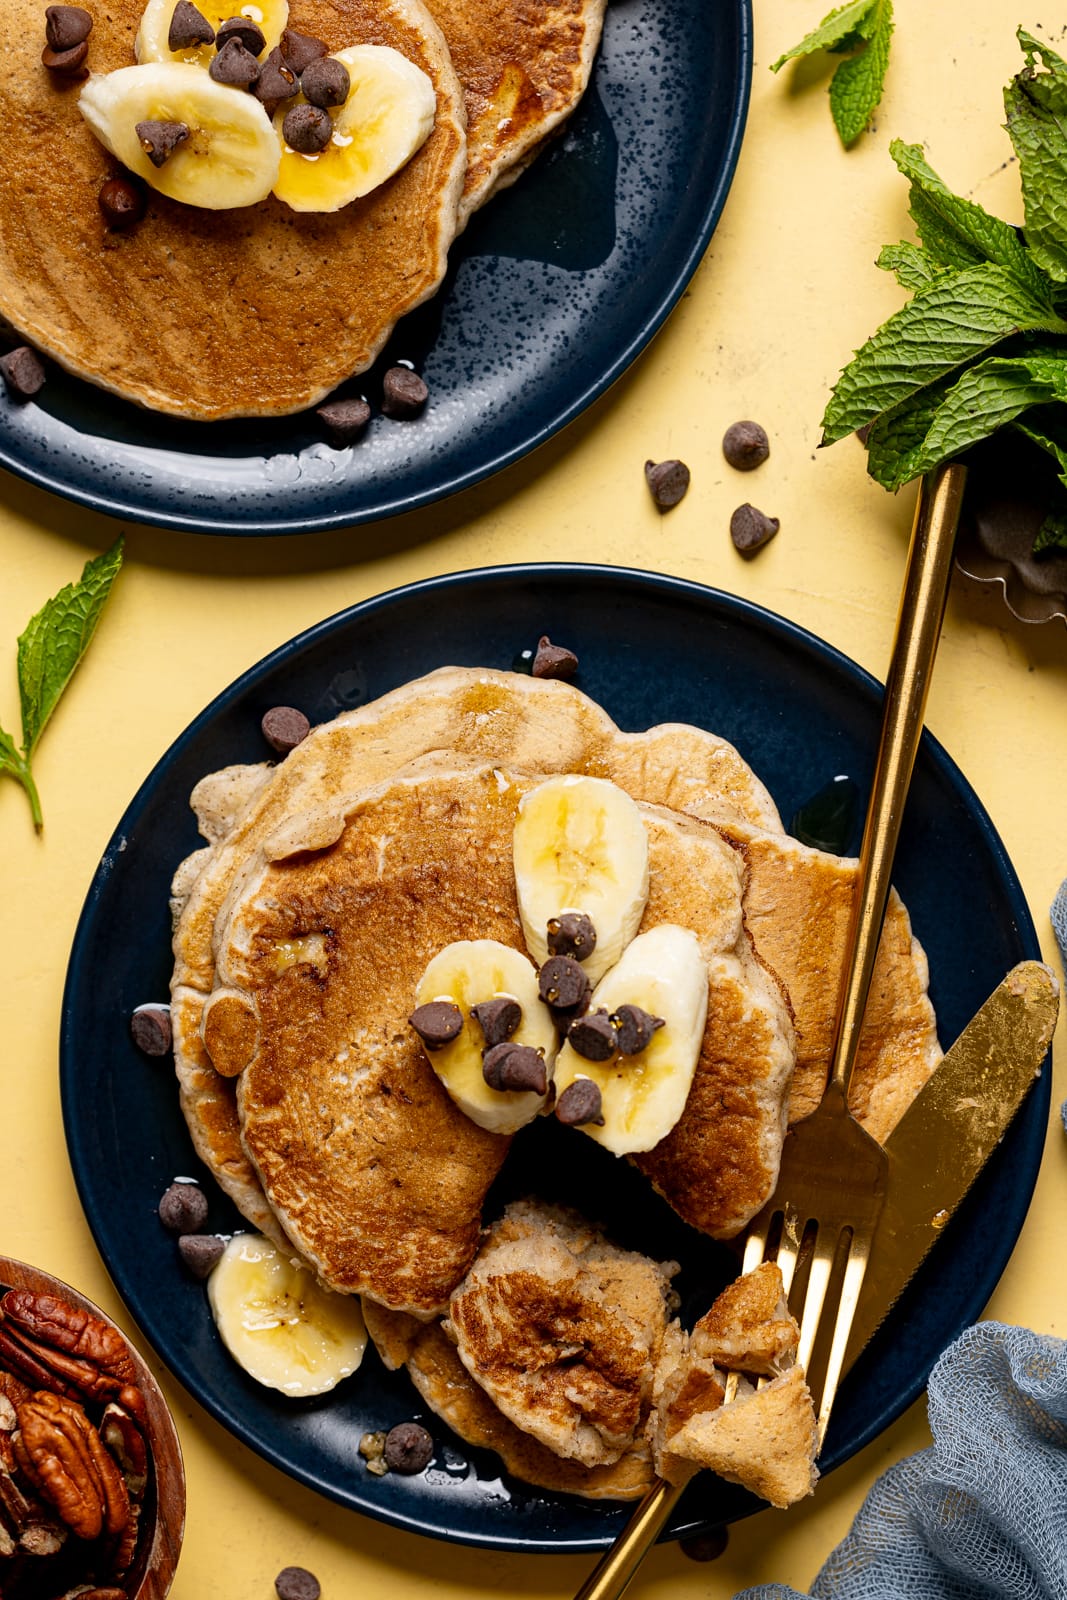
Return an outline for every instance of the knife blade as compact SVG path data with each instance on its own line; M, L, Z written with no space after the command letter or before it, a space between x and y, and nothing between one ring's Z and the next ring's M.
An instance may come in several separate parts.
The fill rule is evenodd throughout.
M872 1245L871 1256L852 1327L844 1364L846 1371L866 1346L934 1245L1006 1131L1030 1086L1039 1074L1057 1021L1059 983L1049 966L1029 960L1013 968L964 1029L885 1142L889 1163L887 1198Z

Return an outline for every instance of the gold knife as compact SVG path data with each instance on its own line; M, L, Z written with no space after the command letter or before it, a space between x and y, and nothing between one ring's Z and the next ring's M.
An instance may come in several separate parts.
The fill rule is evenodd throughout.
M846 1351L845 1370L858 1357L930 1251L1006 1131L1041 1068L1053 1034L1058 1010L1058 983L1049 966L1029 960L1013 968L959 1036L885 1142L889 1163L887 1196L872 1246L870 1267L865 1278Z

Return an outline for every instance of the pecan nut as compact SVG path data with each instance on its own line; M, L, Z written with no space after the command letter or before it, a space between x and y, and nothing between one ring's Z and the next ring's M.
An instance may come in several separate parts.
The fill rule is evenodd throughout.
M24 1290L8 1290L0 1299L0 1312L15 1328L50 1347L91 1364L118 1381L119 1385L136 1383L137 1372L125 1340L118 1330L86 1311L47 1293Z
M105 1408L99 1427L101 1438L120 1467L131 1501L139 1501L143 1498L147 1484L148 1470L148 1455L144 1437L132 1417L121 1406L110 1404Z
M77 1536L91 1541L104 1532L110 1538L121 1536L131 1519L130 1503L122 1475L81 1405L50 1392L40 1391L17 1408L19 1431L15 1441L17 1460L31 1482Z
M46 1360L28 1348L26 1344L0 1322L0 1359L8 1369L32 1388L53 1388L56 1392L73 1399L77 1398L78 1391L74 1385L63 1380L58 1373L54 1372Z

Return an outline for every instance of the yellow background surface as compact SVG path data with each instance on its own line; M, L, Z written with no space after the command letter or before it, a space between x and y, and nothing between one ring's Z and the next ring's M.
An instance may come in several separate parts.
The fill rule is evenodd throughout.
M915 492L890 497L866 478L862 453L852 440L817 453L818 423L831 385L847 356L904 297L873 261L881 244L910 236L905 187L886 153L891 136L925 143L933 165L956 190L1017 221L1019 205L1000 93L1020 61L1013 28L1044 24L1054 44L1062 31L1059 6L1018 13L1001 0L899 0L887 91L873 131L845 154L828 117L826 58L771 76L767 65L830 9L818 0L760 0L751 111L735 184L708 254L667 326L628 375L567 433L492 482L432 510L367 528L272 541L202 538L126 525L127 562L94 645L43 741L35 767L47 817L44 839L34 837L22 792L0 781L0 1016L4 1126L0 1164L0 1250L55 1271L131 1326L97 1255L70 1176L59 1106L56 1046L66 958L85 891L111 831L143 777L202 706L250 664L303 628L355 601L412 579L497 562L580 559L660 570L734 591L812 630L882 677L887 659ZM268 1600L277 1570L296 1562L318 1573L326 1600L361 1594L440 1600L502 1593L547 1600L570 1596L590 1566L588 1559L497 1555L423 1541L344 1511L294 1484L236 1443L164 1372L188 1467L188 1530L173 1600ZM997 589L955 579L927 719L989 810L1020 876L1048 959L1059 967L1046 909L1067 869L1067 630L1059 622L1031 629L1012 620ZM772 1578L807 1588L881 1469L929 1441L921 1402L789 1514L765 1512L732 1529L725 1555L697 1565L672 1545L653 1552L631 1591L639 1600L718 1598ZM0 481L0 725L18 730L14 640L30 615L115 537L117 525L4 476ZM988 1314L1057 1334L1066 1332L1061 1245L1067 1206L1067 1148L1055 1109L1066 1093L1060 1060L1045 1160L1030 1217ZM724 427L741 416L760 419L773 439L771 459L752 477L730 471L719 450ZM727 532L732 508L749 498L782 520L779 536L750 563L736 555ZM689 497L666 517L655 512L644 486L643 461L679 455L693 470Z

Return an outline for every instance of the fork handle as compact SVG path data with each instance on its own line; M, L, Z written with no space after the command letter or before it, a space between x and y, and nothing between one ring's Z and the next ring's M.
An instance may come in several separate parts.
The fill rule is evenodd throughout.
M628 1585L645 1555L668 1520L682 1493L683 1486L673 1486L659 1478L637 1506L622 1532L602 1557L590 1575L576 1593L575 1600L618 1600Z
M905 800L923 728L925 706L948 593L954 544L967 470L958 463L950 463L923 477L915 516L893 647L886 680L882 727L861 849L848 946L850 953L839 1004L830 1082L844 1101L856 1057L862 1022L875 964Z

